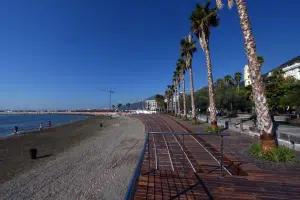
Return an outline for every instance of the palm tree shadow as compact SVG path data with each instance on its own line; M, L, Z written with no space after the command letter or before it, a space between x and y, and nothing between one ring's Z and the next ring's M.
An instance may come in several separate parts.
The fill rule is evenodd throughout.
M38 156L35 158L38 159L52 156L52 154L46 154L48 155Z

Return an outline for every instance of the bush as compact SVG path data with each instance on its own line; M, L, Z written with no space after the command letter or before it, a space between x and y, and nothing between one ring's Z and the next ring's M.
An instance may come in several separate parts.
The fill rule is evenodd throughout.
M189 121L188 117L186 116L184 116L183 119L183 121Z
M205 132L212 133L217 133L221 131L222 129L222 127L218 126L219 127L215 128L211 126L207 127L205 130Z
M191 124L194 125L200 125L202 123L200 121L196 120L192 120Z
M182 116L181 115L177 115L178 120L179 119L182 119Z
M263 153L262 150L261 144L256 143L256 144L251 145L250 149L250 153L254 156L260 159L262 159L275 162L296 162L296 158L293 151L290 149L286 147L281 146L274 149L267 153Z

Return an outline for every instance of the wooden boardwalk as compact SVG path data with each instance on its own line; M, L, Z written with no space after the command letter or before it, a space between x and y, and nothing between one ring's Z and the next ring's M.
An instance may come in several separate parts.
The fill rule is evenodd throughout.
M171 117L160 115L139 115L134 117L136 117L142 120L146 127L146 132L154 132L148 134L142 163L138 178L135 186L133 199L154 199L158 200L163 199L261 199L300 199L300 169L294 172L284 172L280 174L258 168L255 164L249 162L226 147L226 142L223 154L221 154L221 136L206 134L194 134L187 124L183 124ZM240 146L245 146L246 141L241 141ZM224 136L224 141L227 141L230 136ZM235 143L235 147L239 149L239 144Z

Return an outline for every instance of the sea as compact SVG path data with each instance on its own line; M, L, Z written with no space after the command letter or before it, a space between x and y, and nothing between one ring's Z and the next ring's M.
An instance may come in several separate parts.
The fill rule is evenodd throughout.
M51 123L52 127L61 125L85 119L91 117L87 115L78 115L56 114L9 114L7 115L0 115L0 138L10 136L14 134L14 127L18 125L18 134L22 134L22 133L39 129L41 123L43 124L43 128L47 128L48 126L49 121L51 121Z

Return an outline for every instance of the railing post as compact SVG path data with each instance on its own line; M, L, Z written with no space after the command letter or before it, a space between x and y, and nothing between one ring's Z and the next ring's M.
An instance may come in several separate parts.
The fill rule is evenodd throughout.
M224 176L223 169L223 136L221 133L221 162L220 163L221 167L220 165L221 169L221 176L223 177Z
M150 167L151 164L150 159L150 152L149 139L150 135L149 137L150 133L148 133L147 144L148 142L147 146L148 144L148 171L152 170L151 169L151 165Z

